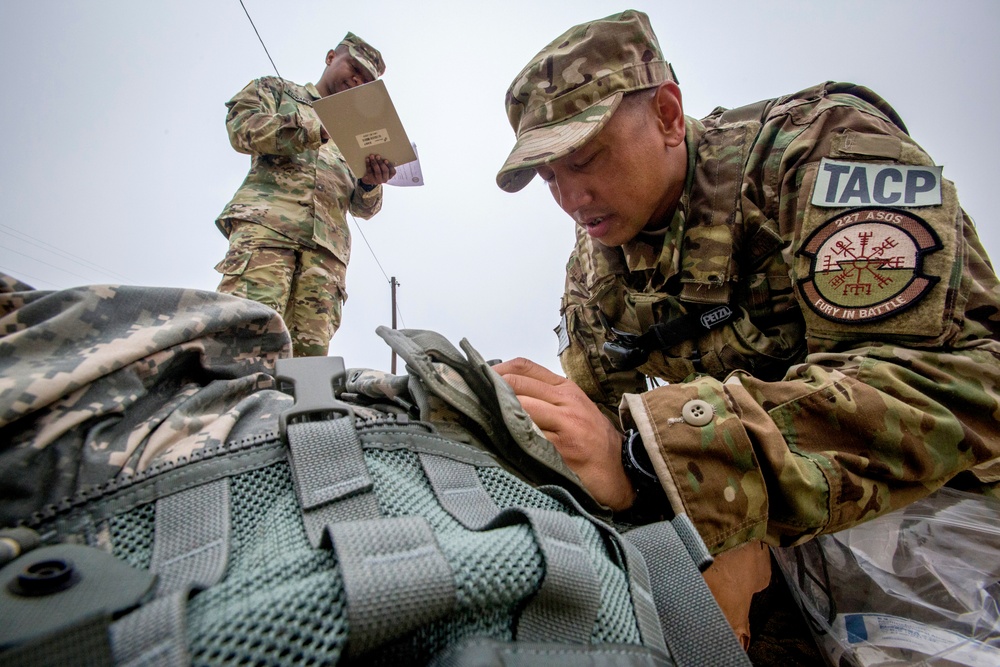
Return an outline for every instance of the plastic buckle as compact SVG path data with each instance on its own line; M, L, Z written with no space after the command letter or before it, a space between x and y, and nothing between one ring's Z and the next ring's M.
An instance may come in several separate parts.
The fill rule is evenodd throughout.
M641 335L622 331L611 326L603 312L599 312L600 321L606 332L606 340L603 345L602 349L610 364L617 370L631 370L643 364L648 358L650 351L644 348Z
M355 415L351 406L335 398L335 389L343 387L347 378L343 357L302 357L276 360L275 375L277 380L291 383L293 387L294 404L279 416L279 429L281 437L287 442L287 426L290 423L327 420L336 415L349 416L353 422Z

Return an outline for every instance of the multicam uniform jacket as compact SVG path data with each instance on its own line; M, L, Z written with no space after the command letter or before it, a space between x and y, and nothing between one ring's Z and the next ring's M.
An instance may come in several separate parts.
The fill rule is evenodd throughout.
M351 238L346 216L348 211L366 220L381 210L382 186L377 186L367 193L356 183L360 175L353 174L333 141L321 142L321 122L310 105L321 96L313 84L303 86L275 77L263 77L252 82L228 102L227 128L232 146L238 151L252 156L251 168L243 184L215 222L228 239L233 220L247 221L262 225L306 247L327 249L346 265L350 260Z
M819 533L839 530L907 504L947 483L996 494L1000 475L1000 285L968 217L960 207L954 187L906 132L894 111L868 89L830 82L769 103L687 120L688 172L686 190L668 229L659 235L642 235L621 248L605 248L581 233L569 262L562 311L562 368L610 415L639 430L674 512L687 512L709 547L718 552L755 538L787 546ZM616 369L602 350L613 329L634 335L684 314L713 314L728 305L732 318L655 352L636 370Z

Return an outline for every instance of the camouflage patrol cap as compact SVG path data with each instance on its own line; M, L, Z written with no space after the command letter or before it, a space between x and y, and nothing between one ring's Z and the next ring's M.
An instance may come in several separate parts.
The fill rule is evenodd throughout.
M385 65L382 59L381 53L361 38L349 31L345 37L337 47L347 47L350 55L355 58L375 80L385 72Z
M646 14L635 10L628 10L605 18L574 26L553 41L538 53L513 81L506 94L505 106L510 123L517 137L515 146L497 176L498 187L510 193L524 188L534 175L534 167L556 160L581 147L602 128L618 106L625 93L652 87L669 80L675 80L670 66L665 60Z

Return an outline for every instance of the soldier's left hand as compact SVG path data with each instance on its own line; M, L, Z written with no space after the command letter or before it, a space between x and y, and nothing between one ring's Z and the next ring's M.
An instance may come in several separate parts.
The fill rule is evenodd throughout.
M518 358L492 366L511 387L525 410L596 500L615 510L622 510L632 506L635 498L635 491L624 471L621 460L622 434L576 384L527 359Z
M396 169L393 163L375 154L371 154L366 157L366 171L361 181L367 185L371 186L385 183L395 175Z

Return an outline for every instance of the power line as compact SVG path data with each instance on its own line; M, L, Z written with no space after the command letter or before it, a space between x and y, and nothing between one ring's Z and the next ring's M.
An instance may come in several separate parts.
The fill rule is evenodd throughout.
M378 258L363 232L362 228L355 217L351 213L351 219L354 223L355 228L361 236L369 250L372 256L386 280L388 282L392 285L392 282L382 266ZM395 307L395 312L399 314L400 319L403 323L404 329L406 326L401 311L397 304ZM396 284L399 285L398 281Z
M17 277L31 280L31 281L48 285L54 289L58 289L58 286L45 280L26 273L22 271L13 271L0 265L0 271L12 277Z
M239 1L260 42L278 77L281 78L281 76L277 69L275 64L268 51L259 33L242 0Z
M369 243L356 219L352 214L351 217L355 224L355 227L362 237L366 245L371 253L387 282L390 282L390 278L386 273Z
M64 251L49 243L8 226L0 223L0 228L3 228L9 234L13 235L18 240L50 252L90 270L96 270L114 278L119 281L128 282L129 279L123 276L66 251Z
M64 268L37 258L14 249L0 245L1 248L17 254L44 265L54 268L86 281L91 280L88 277L75 273Z

